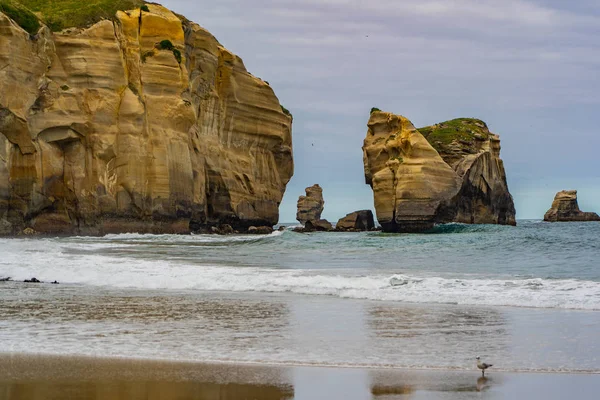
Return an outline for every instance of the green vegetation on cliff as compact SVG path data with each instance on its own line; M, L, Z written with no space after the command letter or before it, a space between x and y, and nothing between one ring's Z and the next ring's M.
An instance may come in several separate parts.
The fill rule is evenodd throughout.
M87 27L103 19L113 19L117 11L124 10L134 9L142 6L144 2L140 0L51 0L13 0L13 2L19 3L39 15L42 20L54 31L59 31L66 28L73 27ZM8 0L0 0L3 3Z
M156 47L160 50L166 50L171 51L178 62L180 65L182 61L182 56L180 50L176 49L172 42L169 40L163 40L157 44ZM144 54L142 57L142 61L145 62L146 58ZM152 53L153 57L154 53Z
M40 24L37 16L30 11L25 7L17 2L9 0L0 0L0 11L5 14L13 20L20 26L29 33L33 35L39 30Z
M286 115L292 118L293 118L293 116L289 110L285 107L282 104L281 106L282 112Z
M439 153L447 151L449 146L456 142L461 145L472 145L476 138L487 139L491 136L487 126L482 120L471 118L460 118L440 123L433 125L417 129Z

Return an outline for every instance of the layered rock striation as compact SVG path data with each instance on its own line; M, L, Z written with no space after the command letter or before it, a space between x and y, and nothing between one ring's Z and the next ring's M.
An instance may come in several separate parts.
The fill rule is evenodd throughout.
M206 230L217 224L228 224L243 231L251 226L272 226L278 222L278 207L293 172L291 129L292 119L283 109L269 84L248 73L241 59L223 47L208 31L157 4L147 4L144 10L119 11L113 21L104 20L86 29L74 28L53 33L44 25L33 37L4 14L0 13L0 117L0 234L15 234L29 228L41 233L64 234L97 234L129 232L181 233Z
M297 232L333 231L333 227L331 223L324 219L320 219L324 208L323 189L317 184L312 186L305 189L306 196L300 196L297 203L297 219L303 226L294 229Z
M297 214L296 219L303 225L310 221L315 221L320 220L324 208L323 189L317 184L306 188L305 191L306 195L300 196L297 203Z
M458 119L417 130L409 120L402 116L375 110L371 115L363 148L363 157L366 182L373 188L377 218L385 232L418 232L430 229L437 223L456 222L474 224L500 224L515 225L515 211L512 197L508 190L503 162L500 158L500 141L498 136L491 133L482 121L471 119Z
M581 222L590 221L600 221L600 217L597 213L591 212L584 212L579 209L577 198L577 190L566 190L557 193L551 207L544 216L544 221L553 222L573 222L577 221Z

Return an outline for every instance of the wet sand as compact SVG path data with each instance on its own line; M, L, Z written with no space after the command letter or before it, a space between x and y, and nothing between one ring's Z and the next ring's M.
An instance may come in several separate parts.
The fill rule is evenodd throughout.
M375 399L476 399L564 399L574 395L579 399L596 399L600 389L600 374L501 373L490 370L484 379L477 370L464 371L340 368L253 365L247 364L209 364L99 358L20 355L0 355L0 400L41 400L58 399L81 400L140 400L145 399L186 400L213 399L236 400L261 399L267 400L286 399L343 399L352 400Z

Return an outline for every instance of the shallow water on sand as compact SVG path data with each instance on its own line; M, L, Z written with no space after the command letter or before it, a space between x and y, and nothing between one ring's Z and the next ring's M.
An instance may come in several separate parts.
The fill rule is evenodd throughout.
M521 309L517 308L419 304L341 299L329 297L282 294L248 294L213 292L209 293L88 288L79 286L31 287L24 289L20 283L3 287L3 300L0 305L1 352L86 355L202 361L216 361L331 366L473 369L476 354L493 361L497 370L516 371L598 371L600 313L585 311Z
M167 359L337 366L472 369L476 354L495 364L494 369L509 371L600 371L600 344L596 338L600 328L600 270L595 263L600 251L600 224L551 224L524 221L517 227L448 225L424 235L390 235L378 233L301 235L285 231L262 237L232 236L114 235L96 238L0 239L0 278L58 280L61 285L0 283L0 352L94 355Z
M317 368L213 364L148 362L108 359L93 359L62 357L0 357L0 400L51 400L58 399L99 400L146 400L150 399L173 400L221 399L234 400L260 399L265 400L329 400L333 399L360 400L442 399L447 400L482 399L519 399L524 398L552 400L562 400L576 394L578 399L595 399L600 388L600 381L596 375L582 374L534 374L494 373L484 378L471 371L437 371Z

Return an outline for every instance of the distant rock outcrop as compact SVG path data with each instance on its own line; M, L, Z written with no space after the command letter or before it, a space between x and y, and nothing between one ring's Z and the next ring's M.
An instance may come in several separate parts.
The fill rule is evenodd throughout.
M334 229L331 223L325 219L321 219L319 220L315 220L307 221L304 227L304 232L316 232L314 231L329 232L334 230Z
M500 224L515 225L515 210L512 198L508 190L503 162L500 158L500 141L498 136L491 133L482 121L474 119L457 119L417 130L409 120L402 116L374 110L370 117L367 136L363 148L366 183L373 187L377 217L384 231L395 232L418 232L430 229L437 223L457 222L475 224Z
M332 231L333 227L331 223L324 219L320 219L324 208L323 189L317 184L305 189L307 195L303 196L300 196L297 205L297 220L305 226L293 229L296 232Z
M317 184L305 189L306 195L304 196L300 196L297 203L297 220L304 225L309 221L315 221L320 220L324 208L323 189Z
M544 221L553 222L593 221L600 221L600 217L597 213L591 212L584 212L579 209L577 198L577 190L566 190L557 193L550 209L546 213L544 217Z
M249 226L247 233L250 234L270 234L274 231L272 227L266 226L257 227L251 226L250 228Z
M337 231L369 231L375 228L373 212L370 210L361 210L349 214L342 218L338 221L335 227Z
M293 118L282 106L270 85L247 71L241 58L226 49L207 30L159 5L148 3L144 7L116 13L112 20L105 19L89 27L77 27L54 32L44 25L35 32L27 32L7 13L0 13L0 235L14 235L29 227L41 234L99 234L129 232L182 233L207 230L226 223L236 230L245 231L251 226L273 226L278 222L280 202L293 172L291 128Z

